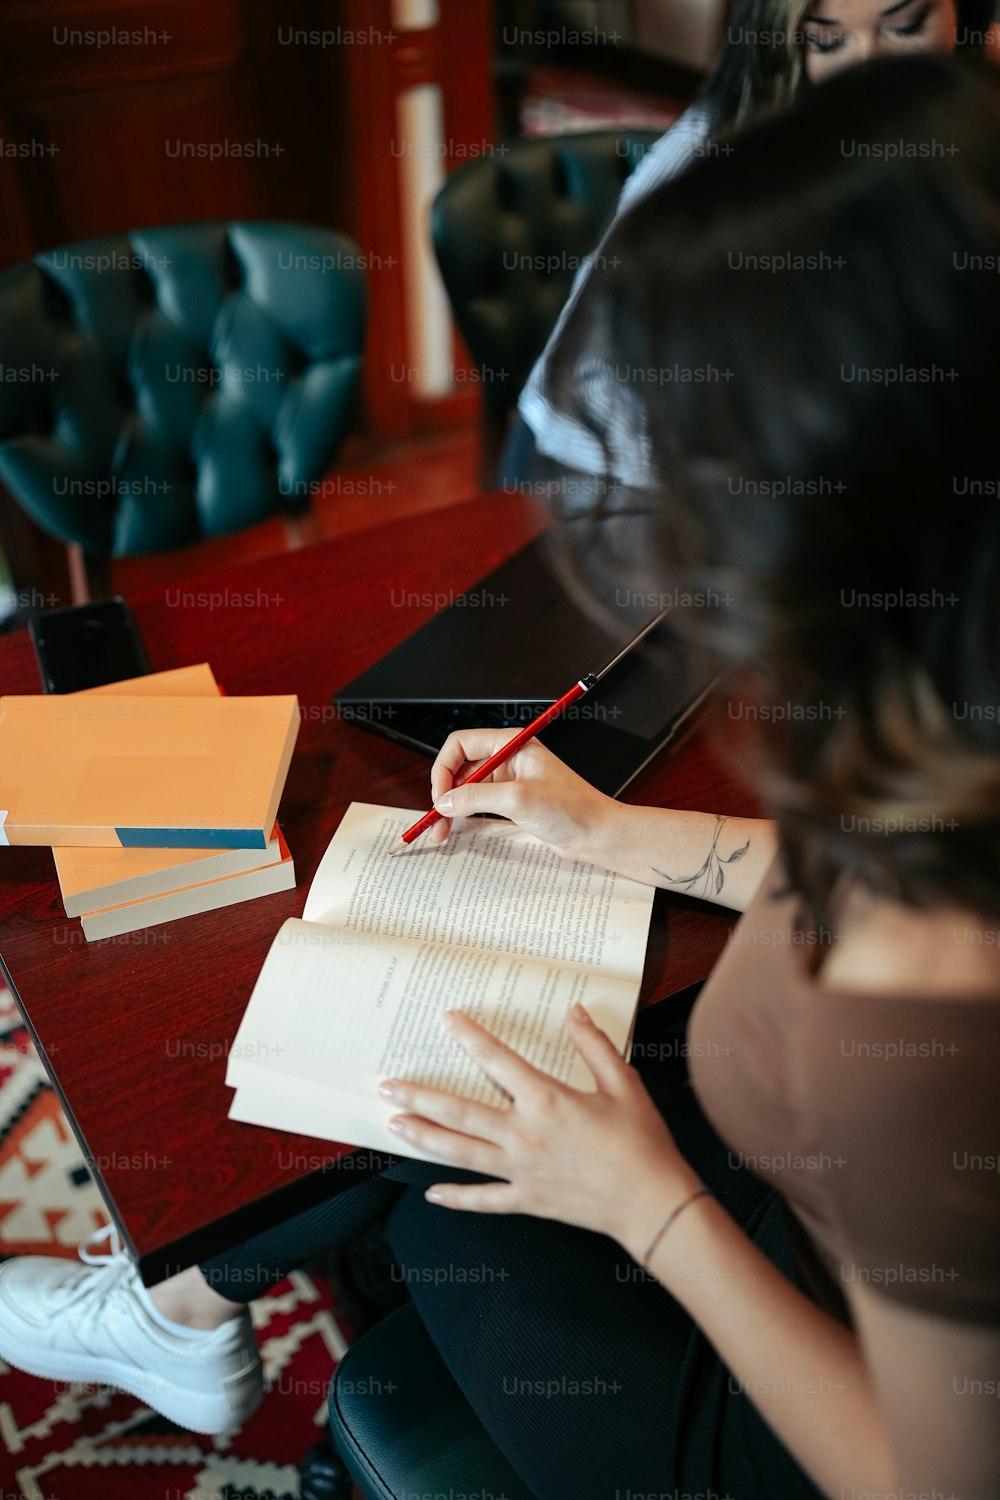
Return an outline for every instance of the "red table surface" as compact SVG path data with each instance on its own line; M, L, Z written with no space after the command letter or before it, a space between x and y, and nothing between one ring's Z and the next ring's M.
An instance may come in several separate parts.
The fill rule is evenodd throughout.
M500 495L391 524L131 600L154 670L207 661L230 694L298 693L303 719L279 814L296 865L296 889L118 938L87 944L77 921L65 918L49 849L10 848L0 856L0 957L109 1207L149 1282L239 1241L384 1163L383 1156L227 1120L226 1054L271 941L284 919L301 915L310 880L341 816L352 799L420 808L429 803L428 759L334 716L330 696L441 608L438 596L466 590L544 527L542 512L522 496ZM719 909L661 892L657 894L640 1002L645 1005L707 976L734 920ZM718 764L696 729L656 757L626 790L631 802L753 813L752 797ZM0 639L0 688L5 693L38 692L40 682L26 630Z

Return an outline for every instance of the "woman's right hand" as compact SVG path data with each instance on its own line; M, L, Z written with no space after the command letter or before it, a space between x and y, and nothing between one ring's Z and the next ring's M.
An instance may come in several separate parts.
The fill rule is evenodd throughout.
M432 800L444 816L423 836L433 845L447 839L453 816L487 812L510 820L565 856L589 862L637 881L707 900L732 910L744 911L778 850L775 825L767 820L630 805L603 795L533 738L494 772L489 782L456 785L516 734L518 730L482 728L451 733L436 758L431 771Z
M516 729L484 728L452 732L434 761L431 773L432 800L437 809L448 814L430 828L425 838L431 843L442 843L449 835L452 816L488 813L507 818L562 854L603 864L610 823L621 810L620 805L590 785L536 739L530 740L484 782L467 785L456 785L518 733Z

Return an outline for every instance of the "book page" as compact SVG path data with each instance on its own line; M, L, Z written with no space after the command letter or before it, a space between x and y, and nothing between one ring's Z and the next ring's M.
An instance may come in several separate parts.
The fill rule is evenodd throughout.
M384 1126L397 1110L375 1092L380 1079L402 1075L465 1097L502 1106L508 1098L441 1025L441 1012L448 1007L460 1008L538 1067L577 1088L593 1089L591 1074L570 1041L564 1024L567 1007L579 999L622 1052L628 1044L637 996L638 982L571 964L405 938L386 939L290 919L284 923L270 951L229 1054L226 1081L241 1092L234 1118L276 1124L341 1141L363 1119L375 1128L351 1143L390 1149ZM346 1112L344 1096L354 1096L358 1102Z
M304 920L356 933L424 940L588 966L636 981L641 979L654 889L584 863L565 858L509 823L482 819L457 819L445 846L429 845L424 838L396 857L387 853L400 834L421 816L421 811L352 803L333 837L314 878L304 910Z
M507 822L459 819L444 847L421 845L394 858L387 852L420 811L352 803L326 852L309 893L303 920L286 920L273 942L229 1054L226 1083L237 1089L231 1118L403 1154L419 1155L386 1130L397 1108L379 1097L376 1084L388 1076L408 1077L474 1100L504 1106L508 1098L440 1024L445 1008L463 1009L535 1066L576 1088L593 1088L591 1074L568 1039L566 1009L578 999L624 1055L629 1051L654 889L561 856Z
M388 1129L388 1121L396 1111L388 1111L380 1097L368 1102L357 1095L326 1088L320 1092L315 1085L301 1084L289 1090L286 1080L261 1079L252 1085L239 1088L233 1097L229 1113L230 1120L284 1130L353 1147L362 1147L396 1156L404 1155L430 1161L441 1160L403 1140ZM317 1157L316 1166L321 1166L321 1158Z

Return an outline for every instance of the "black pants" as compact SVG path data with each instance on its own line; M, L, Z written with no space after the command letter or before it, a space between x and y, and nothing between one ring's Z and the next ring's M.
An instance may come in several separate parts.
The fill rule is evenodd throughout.
M201 1266L211 1286L236 1301L250 1301L317 1252L343 1244L380 1216L421 1318L454 1378L494 1440L539 1500L617 1500L632 1495L702 1494L706 1500L819 1500L819 1492L779 1444L678 1303L616 1244L603 1236L539 1218L458 1213L426 1202L422 1191L436 1180L478 1180L454 1168L406 1160L378 1175ZM781 1199L732 1158L705 1118L687 1079L685 1039L693 990L640 1013L632 1058L685 1155L747 1233L799 1285Z

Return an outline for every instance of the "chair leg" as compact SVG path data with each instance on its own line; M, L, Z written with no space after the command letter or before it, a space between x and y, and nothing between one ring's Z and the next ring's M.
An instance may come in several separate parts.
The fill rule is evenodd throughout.
M20 610L28 612L67 604L71 597L66 550L63 544L42 531L4 489L0 486L0 547L6 559Z
M298 550L317 543L324 539L319 520L315 512L310 510L301 515L285 516L283 523L287 550Z
M300 1500L351 1500L355 1493L352 1478L334 1446L327 1428L323 1436L311 1445L300 1465Z
M67 561L70 579L71 598L74 605L79 605L89 602L90 597L89 584L85 560L81 549L77 543L67 545Z
M393 1274L396 1264L381 1220L377 1220L338 1249L327 1252L318 1259L318 1266L334 1285L338 1311L346 1317L354 1339L385 1315L410 1300L408 1289ZM327 1425L321 1438L310 1447L300 1466L300 1500L350 1500L356 1492L345 1466L334 1445Z
M76 606L106 597L112 593L111 567L109 559L86 555L78 544L67 544L66 551L72 601Z

